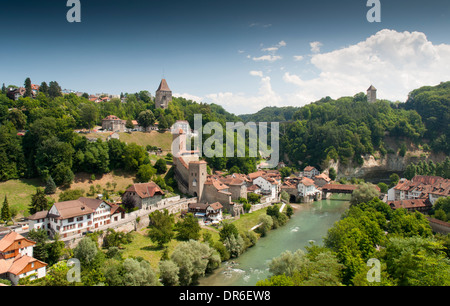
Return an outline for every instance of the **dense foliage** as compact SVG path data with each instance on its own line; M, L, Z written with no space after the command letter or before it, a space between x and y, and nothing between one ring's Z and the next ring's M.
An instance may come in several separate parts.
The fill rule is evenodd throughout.
M84 172L95 174L103 174L115 169L122 169L135 173L141 170L139 177L141 181L146 180L154 174L148 166L139 169L143 165L149 165L149 160L145 149L132 143L128 144L112 139L109 143L99 140L95 142L89 141L82 134L74 133L75 129L91 129L96 125L101 125L101 120L109 115L115 115L124 120L137 120L147 127L158 120L162 129L168 128L177 120L188 120L193 128L194 114L203 114L203 123L215 120L224 126L226 121L236 121L237 117L228 113L218 105L209 105L175 97L167 110L155 109L155 105L148 92L144 91L127 94L124 100L114 98L107 102L96 103L89 100L87 93L80 97L74 94L62 95L58 82L50 82L50 87L43 83L40 91L35 98L28 96L15 101L8 98L5 93L0 93L0 181L5 181L10 179L40 177L46 182L51 179L57 186L68 186L72 183L75 173ZM165 169L159 164L158 172L162 173ZM24 131L25 136L18 135L18 131ZM250 166L245 171L254 170ZM244 162L235 160L235 164Z
M378 153L382 155L389 153L397 153L395 148L388 147L385 136L389 136L397 142L400 148L397 154L404 156L407 148L404 142L408 140L437 152L443 152L448 155L450 151L449 141L450 135L450 81L434 87L427 86L412 91L406 103L394 103L384 100L379 100L375 103L368 103L365 93L359 93L352 97L343 97L336 100L327 97L303 107L267 107L252 115L241 115L240 118L246 122L250 121L259 122L281 122L280 130L282 135L280 142L282 159L286 162L296 164L300 161L318 167L327 166L327 161L333 159L345 163L362 164L361 155Z
M388 286L392 285L419 286L448 286L450 282L449 236L433 236L428 220L420 212L410 213L403 209L392 210L388 205L377 198L367 202L354 204L329 231L324 241L324 248L313 245L306 248L306 252L298 251L294 253L286 252L279 257L273 259L269 266L273 276L257 284L274 286L281 285L377 285ZM370 262L379 260L379 280L371 281L372 272Z

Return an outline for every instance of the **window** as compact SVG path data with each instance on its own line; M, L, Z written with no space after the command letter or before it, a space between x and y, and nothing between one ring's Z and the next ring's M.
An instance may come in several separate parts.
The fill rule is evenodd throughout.
M69 218L68 221L70 223L74 221L74 218Z

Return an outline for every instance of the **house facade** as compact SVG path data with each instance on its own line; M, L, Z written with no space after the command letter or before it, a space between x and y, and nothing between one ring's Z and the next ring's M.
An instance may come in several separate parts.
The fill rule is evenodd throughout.
M222 219L222 212L223 206L218 202L216 202L211 204L205 203L192 203L188 205L188 213L192 213L195 217L202 219L205 222L211 221L212 223L216 223L221 221Z
M164 194L162 190L157 184L153 182L147 183L140 183L134 184L127 189L122 196L122 201L126 206L142 209L148 209L152 206L156 205L162 198Z
M10 232L0 240L0 278L9 279L16 286L21 278L29 276L33 279L45 277L47 264L34 258L33 257L33 249L35 242L28 239L15 232Z
M99 199L94 199L82 197L76 200L54 203L48 212L44 211L38 212L28 218L30 229L37 229L44 228L51 237L57 232L63 238L65 238L90 231L94 231L100 227L120 220L124 218L123 210L117 205L109 203Z

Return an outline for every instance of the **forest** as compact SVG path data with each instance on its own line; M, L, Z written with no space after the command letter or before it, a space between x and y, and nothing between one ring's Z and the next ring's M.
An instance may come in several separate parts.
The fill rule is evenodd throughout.
M245 121L281 121L280 156L284 156L294 165L301 161L305 165L313 165L322 169L330 159L339 160L342 164L351 163L358 166L363 163L362 155L378 153L382 156L391 153L405 154L407 141L424 148L425 151L442 152L446 155L450 155L450 145L448 140L450 136L450 82L445 82L433 87L427 86L412 91L405 103L379 100L375 103L367 103L367 96L363 93L359 93L352 97L342 97L335 100L328 97L302 107L267 107L252 115L241 115L240 118ZM401 149L397 153L385 143L386 136L390 136L400 144Z

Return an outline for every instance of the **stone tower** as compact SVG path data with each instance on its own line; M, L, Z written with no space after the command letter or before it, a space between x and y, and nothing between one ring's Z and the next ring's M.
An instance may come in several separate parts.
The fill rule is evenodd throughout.
M368 88L367 93L367 101L370 103L375 103L377 98L376 95L377 89L372 85Z
M167 109L169 104L172 100L172 92L168 86L166 80L162 79L160 84L156 92L155 99L155 108L158 109L158 108Z
M203 190L204 184L207 178L207 163L204 161L193 161L189 163L189 168L188 166L189 172L189 193L192 195L197 197L200 202L203 195Z

